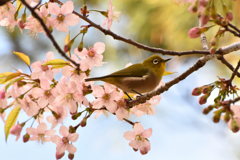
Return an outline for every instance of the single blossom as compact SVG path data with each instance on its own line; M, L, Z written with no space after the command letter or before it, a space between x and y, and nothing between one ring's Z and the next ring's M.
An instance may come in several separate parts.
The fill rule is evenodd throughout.
M81 69L85 70L84 71L88 69L90 70L95 66L101 66L102 64L103 56L102 54L105 50L105 44L101 42L96 42L93 47L89 47L89 50L88 50L85 48L80 52L79 53L78 48L75 48L74 51L82 60L81 63L82 67L86 67Z
M74 7L73 2L69 1L68 1L62 5L61 8L56 4L54 3L48 3L48 9L50 13L50 14L58 16L56 17L57 21L56 26L57 30L64 32L68 32L68 25L70 26L74 26L78 24L80 19L79 17L72 13L74 9Z
M43 66L43 64L50 60L54 59L54 53L52 52L48 52L46 55L46 60L42 62L39 61L32 63L31 67L33 68L33 73L32 71L31 78L33 79L37 79L43 77L41 78L45 78L51 81L54 77L54 73L60 72L59 71L59 69L50 69L53 67L49 66Z
M32 137L30 137L30 140L33 141L37 141L42 143L51 141L51 137L55 132L55 130L51 129L52 130L47 130L47 126L46 123L40 123L37 128L37 129L31 127L26 129L27 133L30 135L32 135Z
M130 141L129 145L134 148L133 149L137 150L140 149L140 153L143 154L143 155L148 153L148 152L151 148L150 143L147 138L149 138L152 134L152 129L150 128L146 130L145 131L140 123L135 123L133 129L135 131L128 131L124 133L124 137L128 140L130 140Z
M116 112L115 112L118 119L118 120L122 121L124 117L125 118L128 118L129 116L129 111L125 108L127 108L126 103L126 99L120 99L117 103L118 108Z
M60 107L54 106L52 110L53 112L54 110L55 115L51 116L49 116L47 117L47 121L52 124L52 125L51 129L55 128L58 124L58 123L62 123L64 119L68 116L68 112L64 107Z
M18 99L18 101L21 107L26 113L28 116L34 116L38 113L40 108L37 104L37 103L32 100L27 94L23 99Z
M73 154L77 151L76 147L72 146L74 145L70 143L70 141L72 142L76 142L78 138L79 135L76 133L69 133L69 132L66 126L62 125L60 128L59 132L62 137L63 135L62 139L61 137L57 135L53 135L51 138L52 142L55 142L53 143L57 144L56 151L56 158L57 156L59 157L60 155L64 155L66 149L69 153Z
M22 126L18 124L16 125L14 125L10 130L10 134L12 134L16 136L16 142L20 137L20 135L22 130Z
M112 6L112 4L110 0L109 0L110 8L107 12L107 17L104 21L102 25L103 28L106 24L107 23L108 23L107 28L109 30L110 30L112 23L113 20L119 22L121 13L122 12L116 11L113 12L114 6Z
M104 83L104 89L100 86L93 86L93 91L92 93L97 99L92 102L93 108L98 109L99 109L104 106L108 109L107 110L111 112L112 113L116 112L117 108L117 104L116 101L120 100L122 98L123 94L124 93L116 91L116 87L107 83Z

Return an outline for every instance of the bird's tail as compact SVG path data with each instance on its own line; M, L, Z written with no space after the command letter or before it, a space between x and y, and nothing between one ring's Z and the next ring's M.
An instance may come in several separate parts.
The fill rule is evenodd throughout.
M89 78L85 79L86 82L91 81L98 81L102 79L102 77L97 77L93 78Z

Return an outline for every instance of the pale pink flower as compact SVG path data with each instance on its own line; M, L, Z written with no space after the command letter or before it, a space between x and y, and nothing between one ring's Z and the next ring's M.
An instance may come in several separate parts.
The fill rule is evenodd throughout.
M145 103L137 105L130 109L131 113L136 115L136 117L137 117L141 116L145 114L150 115L154 115L155 113L155 108L153 107L151 107L156 105L160 102L161 98L161 95L157 95L159 96L155 96L151 98L152 99L146 101Z
M124 137L128 140L130 140L130 141L129 145L134 148L132 149L138 150L140 147L140 153L143 154L143 155L148 153L148 152L151 148L150 143L147 138L149 138L152 134L152 129L150 128L146 130L145 131L140 123L135 123L133 127L133 130L135 131L128 131L124 133Z
M46 123L40 123L37 128L37 129L31 127L26 129L27 133L30 135L32 135L32 137L30 137L30 140L33 141L37 141L42 143L51 141L51 136L57 131L50 129L52 130L47 130L47 126Z
M50 69L53 67L49 66L43 66L43 64L50 60L54 59L54 53L52 52L48 52L46 55L46 60L42 62L39 61L32 63L31 67L33 68L33 73L32 71L31 78L33 79L37 79L43 77L41 78L45 78L51 81L54 77L54 73L60 72L59 71L59 69L52 69L54 70Z
M121 13L122 12L116 11L113 12L114 6L112 6L112 4L110 0L109 0L110 8L107 12L107 17L104 21L102 25L103 28L106 24L107 23L108 23L107 28L109 30L110 30L112 23L113 20L119 22Z
M84 95L83 97L83 93L80 85L78 85L73 81L69 81L67 85L59 83L58 83L56 87L58 91L59 95L59 96L56 97L55 101L55 105L57 106L68 107L68 108L71 113L75 113L77 110L77 106L76 102L78 102L81 106L82 102L86 107L88 103L88 101Z
M74 9L74 7L73 2L69 1L68 1L62 5L61 8L56 4L54 3L48 3L48 9L50 13L50 14L58 16L56 17L57 21L58 21L56 25L57 26L57 30L64 32L68 32L68 25L70 26L74 26L78 24L80 19L79 17L72 13ZM65 24L64 22L65 20Z
M36 102L32 101L30 97L27 95L22 99L18 99L18 101L21 107L26 113L28 116L34 116L38 113L40 108L39 107Z
M75 48L74 51L82 60L81 63L82 67L86 67L82 69L84 70L84 71L88 69L90 70L95 66L101 66L102 64L103 56L102 54L105 50L105 44L101 42L96 42L93 47L89 47L89 50L88 50L85 48L80 52L79 53L78 48Z
M60 128L59 132L62 137L63 135L62 139L61 137L57 135L53 135L51 138L52 142L55 142L53 143L57 144L56 151L56 155L61 155L65 153L65 149L66 150L70 153L73 154L77 151L76 147L72 146L74 145L69 142L69 141L74 142L76 142L78 138L79 135L76 133L69 133L69 132L66 126L62 125Z
M5 112L1 113L0 111L0 116L4 124L6 124L5 118L6 114Z
M125 108L127 108L126 104L126 100L124 99L120 99L117 103L118 108L116 112L115 112L118 119L118 120L122 121L124 117L125 118L129 117L129 111Z
M36 87L32 89L31 93L33 97L37 99L38 104L40 108L43 108L47 106L48 104L53 105L54 105L55 98L54 95L53 95L51 90L52 90L50 86L51 85L49 81L48 80L44 78L40 78L40 86L41 88Z
M68 111L63 107L59 107L55 106L55 108L54 106L52 110L57 114L54 116L49 116L47 117L47 121L52 124L52 125L51 129L55 128L58 124L58 123L62 123L64 119L68 116Z
M76 71L76 66L74 64L70 64L72 65L70 66L63 67L62 72L62 73L66 78L69 77L70 77L70 81L73 81L77 83L83 82L83 80L87 77L85 73L86 72L80 72L79 75ZM71 56L71 59L77 63L81 65L80 66L81 71L85 71L87 70L86 68L81 62L78 57L75 54ZM72 67L73 66L75 67Z
M111 112L112 113L116 112L117 108L117 104L116 101L120 100L122 98L123 94L124 93L116 91L116 87L113 86L107 83L104 83L104 89L100 86L93 86L93 91L92 93L97 99L92 102L93 108L98 109L102 108L104 105L107 109L107 110Z
M96 110L92 113L96 113L95 117L93 118L97 119L101 114L105 114L103 115L108 116L108 112L105 110Z
M14 14L16 11L15 7L11 2L7 2L7 3L1 6L0 7L0 21L4 19L6 16L9 22L13 22L14 20Z
M7 106L7 97L8 97L5 92L5 85L0 91L0 109L5 109Z
M4 26L8 28L7 29L10 31L8 32L13 32L15 28L16 24L17 26L17 21L13 20L12 22L10 19L11 18L4 18L4 19L0 21L0 26ZM14 15L12 13L12 15L14 19Z
M16 142L20 137L20 135L22 130L22 126L18 124L16 125L14 125L10 130L10 134L12 134L16 136Z

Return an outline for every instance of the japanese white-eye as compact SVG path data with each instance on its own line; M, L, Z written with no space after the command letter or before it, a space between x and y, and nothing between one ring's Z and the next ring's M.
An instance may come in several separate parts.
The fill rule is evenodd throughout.
M143 61L143 63L134 64L124 69L120 70L108 75L100 77L92 78L85 79L85 81L103 81L111 84L121 89L126 93L126 92L133 93L138 93L138 94L142 93L149 92L155 89L159 84L165 71L165 63L171 59L168 59L165 60L158 55L152 55L147 59Z

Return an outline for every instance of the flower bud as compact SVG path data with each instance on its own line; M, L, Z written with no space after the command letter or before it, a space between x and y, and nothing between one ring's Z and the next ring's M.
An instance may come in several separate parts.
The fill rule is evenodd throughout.
M214 54L216 51L217 47L213 46L212 46L209 51L211 53L209 54Z
M230 120L230 113L228 112L226 112L224 116L224 118L223 118L226 123Z
M189 30L188 34L190 38L197 38L198 37L203 33L207 31L209 30L207 29L209 29L214 26L210 26L208 27L194 27Z
M204 86L202 90L203 95L204 94L208 94L207 93L211 92L214 86L213 86L207 85L209 86Z
M202 113L206 115L207 114L215 107L213 105L209 105L208 107L203 109Z
M232 119L232 131L235 133L239 131L239 127L236 120L233 118Z
M213 4L211 7L211 16L213 20L214 18L214 20L218 18L217 12L215 6Z
M27 132L23 137L23 142L25 143L29 141L30 137L30 136Z
M199 96L202 92L202 87L197 87L193 89L192 94L194 96Z
M87 118L85 116L82 121L81 120L80 125L81 127L85 127L87 123L85 122L87 122Z
M81 52L83 49L83 42L81 41L78 47L78 51Z
M74 154L69 153L68 156L68 157L70 160L74 159Z
M221 115L223 111L223 109L218 109L220 110L216 110L214 113L213 120L214 123L218 123L220 119Z
M68 42L69 43L65 45L64 48L64 52L67 52L71 50L72 45L74 42L75 38L74 38Z
M12 134L16 136L16 141L19 139L21 131L22 131L22 126L18 124L16 125L14 125L10 130L10 134Z
M78 112L80 113L77 113L73 115L72 114L72 119L75 120L80 116L81 116L82 112Z
M232 21L233 20L233 16L232 12L228 11L230 12L227 12L226 17L227 20Z
M69 126L69 133L76 133L76 129L72 126Z
M134 148L132 149L136 152L139 150Z
M210 92L209 94L206 94L200 97L199 100L199 104L201 105L206 103L207 102L207 98L210 96Z

